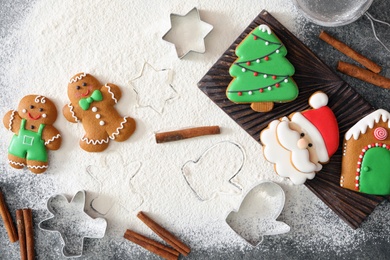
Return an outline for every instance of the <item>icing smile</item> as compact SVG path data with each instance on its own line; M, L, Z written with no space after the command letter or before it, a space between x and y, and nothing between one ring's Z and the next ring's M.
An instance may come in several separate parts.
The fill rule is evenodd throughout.
M29 113L28 112L28 117L33 120L38 120L41 116L41 114L38 115L34 117L35 116L33 116Z
M90 91L88 88L87 91L85 93L81 93L81 96L85 97L89 95Z

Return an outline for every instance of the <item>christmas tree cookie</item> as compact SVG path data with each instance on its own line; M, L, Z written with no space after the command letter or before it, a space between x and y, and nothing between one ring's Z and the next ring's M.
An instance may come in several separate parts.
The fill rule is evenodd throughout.
M344 141L342 161L342 171L340 181L341 187L359 192L374 195L390 195L390 134L390 113L382 109L378 109L360 120L346 132Z
M251 107L254 111L261 112L266 112L272 110L274 102L286 102L294 100L298 95L298 87L291 77L295 71L293 66L285 57L288 51L283 44L267 25L263 24L253 30L237 47L235 52L238 58L230 68L229 73L233 78L228 87L226 93L228 99L235 103L251 103Z

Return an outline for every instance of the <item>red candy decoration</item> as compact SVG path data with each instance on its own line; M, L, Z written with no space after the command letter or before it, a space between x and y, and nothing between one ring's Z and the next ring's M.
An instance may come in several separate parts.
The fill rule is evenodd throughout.
M258 37L254 35L254 40L257 40Z
M276 83L275 86L277 88L281 85L278 83Z
M238 92L238 96L242 96L242 92Z
M267 56L263 59L266 61L270 60L269 59L269 57Z
M274 75L271 77L275 80L277 77Z
M262 93L263 93L264 90L263 89L259 89L259 92Z
M251 65L251 62L249 61L245 63L249 66Z
M253 76L254 74L254 76L258 76L258 72L254 72Z

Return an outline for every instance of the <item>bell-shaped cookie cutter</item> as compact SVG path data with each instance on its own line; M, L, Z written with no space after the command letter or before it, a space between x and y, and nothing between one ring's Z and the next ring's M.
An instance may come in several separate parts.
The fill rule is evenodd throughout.
M225 220L229 227L240 237L251 246L255 247L262 243L265 235L276 235L286 233L290 231L290 226L283 222L276 220L283 210L285 202L285 194L282 188L276 183L269 181L264 181L257 184L246 193L238 209L235 209L226 216Z
M178 58L181 59L185 56L191 51L203 54L205 51L205 47L204 38L213 30L213 26L201 20L199 10L195 7L185 15L181 15L172 13L170 15L171 27L168 31L162 38L163 40L171 43L175 45L176 50Z
M67 199L64 194L60 194L50 197L47 203L47 209L53 216L40 222L38 227L43 230L60 233L63 246L62 253L64 257L79 257L83 255L84 239L87 238L103 238L105 234L107 223L104 218L92 218L84 211L85 203L85 191L82 190L77 192L70 202Z

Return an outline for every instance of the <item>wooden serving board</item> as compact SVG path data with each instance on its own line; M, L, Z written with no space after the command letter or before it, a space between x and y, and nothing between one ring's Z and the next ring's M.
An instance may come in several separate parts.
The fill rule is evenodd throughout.
M309 109L308 99L316 91L321 90L329 96L328 106L333 110L338 120L340 133L340 144L344 138L345 132L364 116L376 110L326 65L308 48L269 13L263 10L259 15L246 29L225 52L200 81L198 87L249 134L260 143L260 133L272 120L286 116L294 112ZM267 24L286 46L288 53L286 57L294 66L296 71L293 77L299 87L300 94L296 100L288 103L276 103L272 111L265 113L255 112L250 108L250 104L236 104L227 99L225 91L232 78L229 73L229 68L236 59L235 50L238 44L256 27L261 24ZM313 180L306 181L305 185L336 213L339 217L349 224L354 229L358 228L367 216L372 213L376 206L385 199L384 197L367 195L344 189L339 186L342 153L340 145L338 151L316 176Z

